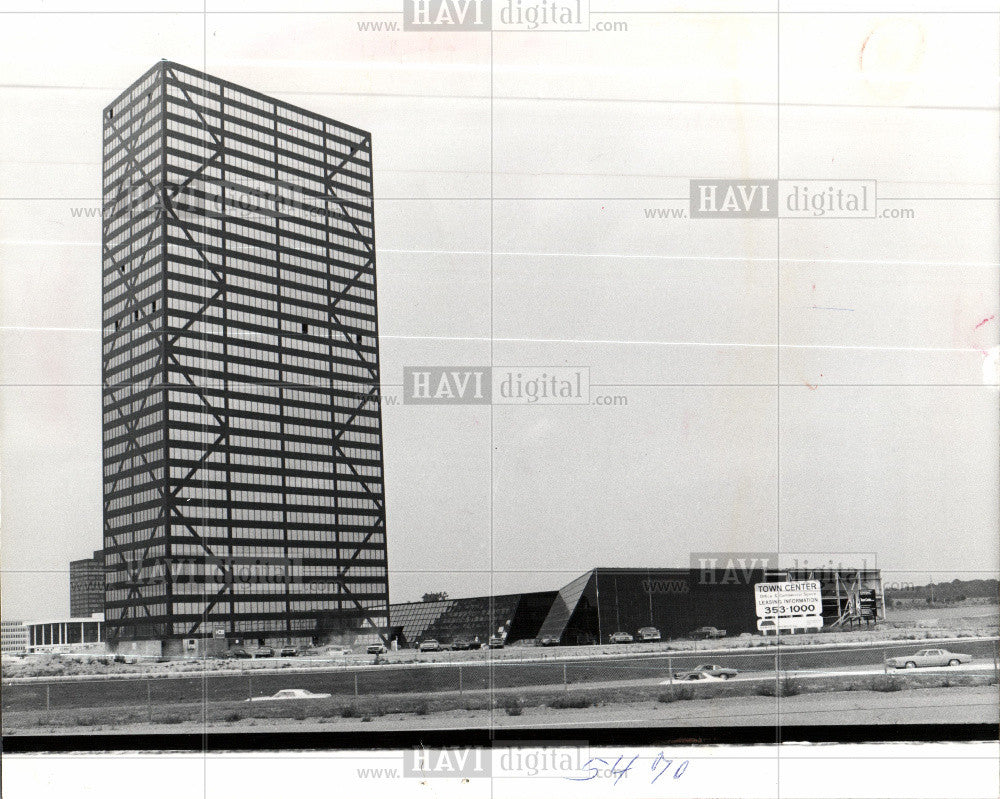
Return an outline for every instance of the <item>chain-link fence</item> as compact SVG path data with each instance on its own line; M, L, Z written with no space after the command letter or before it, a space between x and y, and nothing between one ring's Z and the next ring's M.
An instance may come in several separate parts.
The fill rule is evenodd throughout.
M131 676L5 680L1 697L5 728L46 725L75 726L223 721L258 716L304 718L319 715L363 716L396 712L424 714L432 710L501 708L514 714L524 706L581 707L649 700L664 702L734 696L783 696L824 691L867 690L890 692L905 688L996 684L1000 671L1000 654L996 640L971 639L966 643L898 642L860 646L843 645L798 647L788 645L684 652L623 647L622 653L576 654L572 648L551 654L528 648L518 651L470 653L465 659L448 661L428 658L400 664L378 660L378 664L273 668L256 665L243 671L209 672L167 676Z

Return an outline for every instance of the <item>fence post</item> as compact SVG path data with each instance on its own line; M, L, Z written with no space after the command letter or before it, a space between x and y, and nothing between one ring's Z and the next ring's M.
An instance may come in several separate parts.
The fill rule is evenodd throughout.
M567 664L563 662L563 670L564 690L568 692L568 683Z
M460 663L458 667L459 689L459 693L462 694L463 692L463 675L462 666Z
M888 656L887 649L883 649L883 673L888 675L888 663L887 665Z

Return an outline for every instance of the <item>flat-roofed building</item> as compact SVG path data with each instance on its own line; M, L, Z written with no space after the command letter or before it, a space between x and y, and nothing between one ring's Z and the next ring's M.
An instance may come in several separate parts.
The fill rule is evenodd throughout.
M104 570L103 553L95 552L93 557L70 562L70 617L87 617L94 613L104 613Z
M0 654L21 654L28 651L28 630L23 621L9 620L1 620L0 625Z
M184 653L193 638L214 649L236 641L263 644L380 641L388 625L388 605L371 151L369 132L166 60L148 71L104 110L103 325L104 499L107 625L109 641L135 652L146 642L158 642L164 654Z
M104 650L105 644L104 615L96 612L93 616L77 618L73 617L40 621L26 622L28 652L82 652Z

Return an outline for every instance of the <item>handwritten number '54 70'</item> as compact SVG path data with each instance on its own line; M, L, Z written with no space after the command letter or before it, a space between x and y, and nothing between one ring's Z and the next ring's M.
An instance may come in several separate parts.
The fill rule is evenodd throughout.
M588 781L598 778L614 778L614 785L629 774L638 759L637 755L623 765L624 757L618 757L614 764L603 758L590 758L584 766L583 771L588 772L585 776L567 777L567 779L578 781ZM689 766L689 760L682 761L674 767L674 760L667 758L662 751L652 762L651 771L653 775L649 783L653 784L673 768L672 776L674 780L681 778Z

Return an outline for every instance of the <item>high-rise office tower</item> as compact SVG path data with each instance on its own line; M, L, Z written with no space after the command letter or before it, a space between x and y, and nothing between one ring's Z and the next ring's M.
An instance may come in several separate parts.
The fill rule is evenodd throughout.
M95 613L104 613L104 576L103 553L95 552L93 557L69 562L70 590L70 617L80 618L90 616Z
M109 641L158 642L166 653L240 644L375 640L386 633L388 604L370 133L165 60L151 69L103 111L103 412L105 600Z

